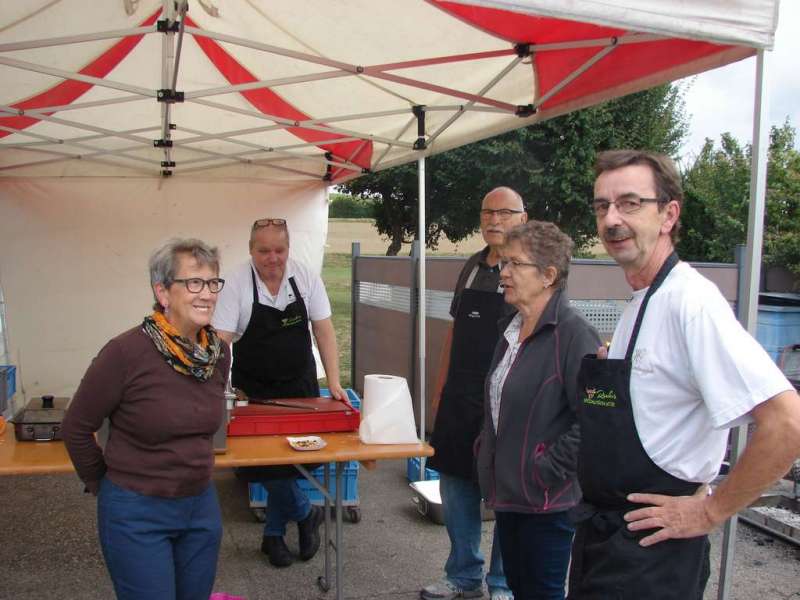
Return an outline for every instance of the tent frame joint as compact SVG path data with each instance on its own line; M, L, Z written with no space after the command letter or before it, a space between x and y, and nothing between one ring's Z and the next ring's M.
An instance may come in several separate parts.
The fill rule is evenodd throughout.
M158 102L167 103L165 104L184 103L184 92L180 91L176 91L171 89L166 88L157 90L156 98Z
M168 19L163 19L156 22L156 31L160 33L178 33L180 25L180 21L171 21Z
M519 58L525 58L532 55L531 44L527 43L517 43L514 47L516 54Z
M169 148L173 147L173 141L170 139L157 139L152 141L155 148Z
M413 150L425 150L427 147L425 136L425 105L413 105L412 111L417 120L417 138L413 145Z
M161 161L160 166L166 168L170 167L174 168L176 165L175 161Z
M326 165L326 172L323 177L323 180L328 182L332 181L333 175L332 169L332 165L328 162ZM326 160L331 162L334 158L332 152L329 151L324 154Z
M537 107L532 104L528 104L526 105L521 105L517 106L515 113L516 117L524 118L529 117L537 113L538 111Z

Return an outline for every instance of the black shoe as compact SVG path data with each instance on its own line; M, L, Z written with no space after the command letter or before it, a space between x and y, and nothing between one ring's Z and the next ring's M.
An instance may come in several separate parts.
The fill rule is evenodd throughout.
M322 508L312 505L309 515L303 520L298 522L299 540L299 555L302 560L307 561L314 557L320 546L320 541L319 528L324 516L324 512Z
M277 567L288 567L293 563L293 559L285 542L283 536L264 536L262 539L261 552L267 555L271 564Z

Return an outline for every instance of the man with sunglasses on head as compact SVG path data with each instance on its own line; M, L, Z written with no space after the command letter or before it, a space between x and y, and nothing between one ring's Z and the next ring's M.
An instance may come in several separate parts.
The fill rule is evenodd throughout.
M483 422L484 382L499 334L498 320L515 309L504 302L500 279L500 250L504 243L506 231L528 220L522 199L517 192L507 187L497 187L485 195L480 212L480 229L487 246L468 259L458 278L450 311L454 321L447 333L441 354L437 381L432 403L436 417L430 443L437 451L427 464L440 472L440 489L445 523L451 545L450 553L445 566L445 577L441 582L427 586L420 591L422 600L444 600L463 597L474 598L482 596L484 558L480 551L481 525L481 494L478 486L473 447ZM491 598L495 600L512 599L504 574L499 543L494 533L490 563L486 579Z
M346 399L339 380L338 352L328 296L320 276L302 263L289 258L289 232L284 218L266 218L255 221L251 229L249 247L251 260L226 277L226 285L219 298L213 322L222 339L233 345L232 385L250 397L262 399L316 397L320 394L311 337L312 330L318 347L332 397ZM323 519L323 509L310 504L308 497L297 485L298 472L291 466L244 468L241 473L246 480L262 482L269 495L261 549L275 567L286 567L293 563L293 558L284 539L287 523L294 520L298 523L299 557L306 562L315 555L320 545L319 527Z
M598 156L592 205L600 238L609 255L620 265L634 293L617 326L610 346L583 358L579 375L581 444L579 454L578 477L584 499L572 512L577 525L573 547L569 599L580 600L661 598L678 600L701 599L709 574L709 532L760 496L761 492L786 473L800 451L800 397L760 345L741 327L719 289L676 255L675 246L683 198L679 173L667 156L633 150L607 151ZM712 495L708 485L717 475L726 451L729 428L754 422L757 426L742 456Z

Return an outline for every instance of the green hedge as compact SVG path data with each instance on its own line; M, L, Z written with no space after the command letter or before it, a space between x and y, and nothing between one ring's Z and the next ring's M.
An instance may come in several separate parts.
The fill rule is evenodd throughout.
M330 193L329 218L371 218L374 216L373 211L373 204L368 200L355 196L337 193Z

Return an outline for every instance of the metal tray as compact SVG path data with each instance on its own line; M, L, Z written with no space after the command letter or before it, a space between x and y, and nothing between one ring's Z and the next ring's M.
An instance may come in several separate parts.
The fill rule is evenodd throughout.
M20 441L49 441L62 439L61 425L71 398L55 398L50 395L45 395L40 398L35 398L29 401L27 405L15 415L13 419L16 439Z
M745 522L765 530L781 539L800 546L800 500L783 495L768 495L760 498L748 508L739 513L740 518Z
M411 500L415 505L420 514L429 518L435 523L444 525L444 521L441 498L439 487L439 480L427 480L408 483L413 493ZM487 521L495 519L494 511L487 509L482 501L481 506L481 516L482 520Z

